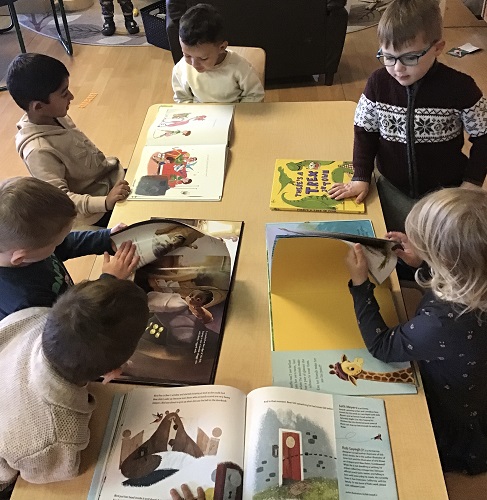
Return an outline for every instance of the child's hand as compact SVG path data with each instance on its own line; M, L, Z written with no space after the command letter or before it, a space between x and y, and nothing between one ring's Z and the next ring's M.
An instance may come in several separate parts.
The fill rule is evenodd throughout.
M414 249L408 239L407 235L401 232L389 232L384 236L388 239L397 241L401 243L403 249L399 248L394 249L396 255L404 261L408 265L412 267L416 268L420 267L423 261L416 253Z
M355 202L360 203L365 199L368 193L370 184L369 182L361 181L351 181L348 183L336 183L332 185L328 192L331 198L338 200L348 198L356 197Z
M173 489L170 490L171 500L206 500L205 491L200 487L197 488L197 494L195 497L187 485L183 484L181 488L184 498L179 494L177 490Z
M105 202L106 207L107 211L113 210L114 206L115 206L116 202L124 200L127 198L131 191L130 187L127 181L123 180L119 180L110 191L107 196Z
M120 279L127 279L135 270L140 259L138 255L136 255L136 246L130 241L125 241L121 245L112 258L106 251L104 254L104 262L102 268L102 273L110 274Z
M349 250L346 259L346 263L349 270L352 282L354 286L358 286L364 283L368 278L368 264L361 245L357 243Z

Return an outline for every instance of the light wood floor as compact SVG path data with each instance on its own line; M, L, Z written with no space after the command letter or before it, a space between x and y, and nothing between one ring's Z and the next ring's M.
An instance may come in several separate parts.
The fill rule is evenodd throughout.
M127 166L147 109L152 104L158 102L172 102L170 78L172 67L172 59L169 52L155 47L107 47L74 45L74 57L67 56L59 42L22 29L28 51L44 53L60 59L66 64L71 75L71 90L75 97L69 113L77 124L101 150L110 155L117 155ZM374 56L377 49L376 28L370 28L347 35L339 69L333 86L327 87L310 82L292 86L266 86L266 98L267 102L282 101L358 100L369 74L379 66ZM460 59L445 55L441 56L440 61L473 76L485 95L487 95L487 24L476 19L459 0L447 0L446 5L444 37L446 41L446 49L469 42L484 50ZM22 114L6 91L0 94L0 179L18 175L28 175L26 170L15 149L14 138L16 130L15 123ZM451 500L471 500L484 498L487 490L487 476L465 477L458 474L447 474L446 479ZM19 51L15 33L0 35L0 80L4 74L9 62ZM91 267L92 259L76 260L69 267L74 279L79 280L88 276L87 269ZM77 106L93 91L99 94L87 107L81 109ZM319 127L320 123L310 123L309 127Z

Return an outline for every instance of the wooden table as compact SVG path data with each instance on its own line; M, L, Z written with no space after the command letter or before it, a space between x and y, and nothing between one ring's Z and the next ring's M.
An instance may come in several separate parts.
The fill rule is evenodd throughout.
M117 205L112 217L112 225L122 221L128 224L154 216L167 217L238 220L245 221L235 281L226 322L223 343L215 383L234 386L246 392L258 387L271 384L270 343L265 238L265 222L363 218L372 219L377 236L386 232L375 185L367 199L367 214L358 216L327 214L272 211L268 208L274 163L276 158L314 158L348 160L352 159L354 102L307 102L303 103L247 103L237 105L222 202L178 202L130 201ZM420 387L417 395L385 396L386 408L399 496L401 500L448 499L423 391ZM45 485L35 485L19 480L11 500L57 500L86 499L113 392L130 388L126 385L101 386L95 382L92 389L99 402L91 421L92 439L82 458L82 474L74 480ZM145 140L147 129L155 117L157 106L152 106L149 110L128 169L127 180L132 181ZM395 273L390 279L399 314L404 320L404 307ZM99 276L101 261L96 261L91 278Z

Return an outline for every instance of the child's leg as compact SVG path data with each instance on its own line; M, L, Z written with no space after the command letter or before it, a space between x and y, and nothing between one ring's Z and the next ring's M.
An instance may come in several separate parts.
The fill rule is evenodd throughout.
M114 14L114 7L113 0L99 0L100 2L103 17L105 22L104 22L102 30L102 34L105 36L110 36L115 33Z
M118 0L118 2L124 15L125 21L125 26L129 34L135 34L139 32L139 28L133 17L133 4L131 0Z

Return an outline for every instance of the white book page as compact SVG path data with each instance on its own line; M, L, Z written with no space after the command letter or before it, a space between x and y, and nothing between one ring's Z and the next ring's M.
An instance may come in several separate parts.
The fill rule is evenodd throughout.
M174 146L147 146L143 148L140 161L132 187L132 191L128 199L183 201L195 200L200 201L219 201L222 196L227 150L226 145L219 145L189 146L178 145Z
M337 453L336 448L333 402L333 396L326 394L319 394L307 391L274 387L253 390L247 397L247 412L245 442L245 458L244 499L251 499L256 493L267 492L270 499L278 498L270 490L282 486L287 480L298 482L310 475L338 490L336 462Z
M215 487L215 480L222 481L216 472L219 464L231 463L238 467L243 468L243 450L245 395L237 389L224 386L199 386L178 388L138 388L131 392L117 430L117 439L109 460L100 500L170 500L170 488L176 488L179 492L181 484L187 483L194 492L199 485L205 490Z
M156 119L150 127L148 133L146 145L162 145L169 146L176 143L184 145L227 144L233 119L234 105L196 105L169 105L160 107Z

